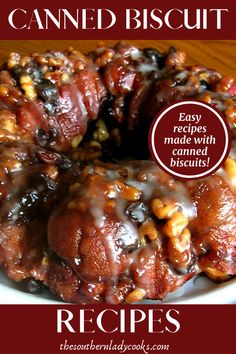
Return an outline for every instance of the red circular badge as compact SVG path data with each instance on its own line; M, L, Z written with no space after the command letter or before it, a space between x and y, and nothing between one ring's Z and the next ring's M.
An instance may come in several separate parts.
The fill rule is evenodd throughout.
M152 156L156 163L166 172L181 179L193 179L202 178L213 173L220 168L230 151L232 141L229 126L225 119L218 111L208 104L200 101L183 100L169 105L156 116L149 132L149 148Z

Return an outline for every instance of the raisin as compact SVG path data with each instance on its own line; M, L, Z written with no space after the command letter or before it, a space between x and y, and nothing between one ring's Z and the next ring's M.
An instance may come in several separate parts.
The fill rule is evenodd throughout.
M63 169L67 169L71 167L72 165L72 163L70 159L66 156L65 155L50 151L45 150L43 149L39 149L37 153L39 159L43 162L50 164L57 164L59 168Z
M210 86L209 83L205 80L200 80L200 84L202 89L206 90L210 90Z
M3 215L9 220L21 220L26 223L30 222L35 218L36 214L44 203L47 201L51 193L51 191L55 191L57 187L57 183L53 180L47 176L43 174L35 174L28 177L28 188L21 192L17 195L12 197L5 205L6 211L6 215Z
M50 143L54 142L57 137L58 133L57 129L54 127L50 129L48 133L49 143Z
M21 284L22 286L22 290L28 293L35 294L40 294L42 293L44 289L44 284L43 286L42 282L36 280L31 278L26 278L28 279L24 279Z
M39 197L37 190L28 190L21 194L23 195L16 196L16 198L12 198L6 206L7 210L9 208L6 215L4 215L8 220L17 221L17 220L21 220L26 223L28 223L32 221L34 214L35 211L40 202Z
M55 103L48 102L44 102L44 107L46 112L50 115L52 115L56 113L57 105L56 107Z
M59 161L58 162L58 167L62 169L67 169L71 167L72 166L72 162L67 156L63 155L61 155L61 157Z
M31 74L31 76L33 80L36 84L41 82L43 78L43 74L41 69L37 68L34 68L34 69Z
M142 202L138 202L130 204L126 210L126 214L130 217L133 222L138 223L142 223L147 219L148 215L148 207Z
M145 57L149 59L152 63L157 65L162 61L163 57L163 56L159 51L154 48L145 48L144 50L143 48L143 53Z
M30 187L35 188L36 188L39 194L45 190L49 189L50 190L56 190L57 184L55 181L46 175L42 174L33 174L35 175L31 175L29 179L29 183Z
M42 146L46 146L48 142L48 136L46 132L41 128L38 128L35 133L35 137L38 144Z
M18 81L21 75L23 70L22 68L23 67L19 65L15 65L11 70L12 75L14 78L15 79Z
M37 92L38 94L41 98L42 99L47 102L52 103L58 100L58 90L55 84L53 84L50 80L44 79L37 85Z

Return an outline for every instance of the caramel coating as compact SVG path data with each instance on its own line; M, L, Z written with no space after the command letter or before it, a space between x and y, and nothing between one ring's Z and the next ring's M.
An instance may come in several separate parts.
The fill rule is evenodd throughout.
M50 51L25 56L12 52L0 73L0 263L7 275L15 281L29 280L38 281L63 300L76 303L132 303L146 299L165 299L169 292L176 290L196 274L204 273L215 281L226 281L236 274L236 204L235 199L236 165L234 147L221 170L203 180L183 182L176 180L164 173L152 162L148 161L147 134L154 117L166 104L185 98L200 99L220 109L230 124L233 141L236 136L236 103L234 78L222 76L219 72L197 65L189 67L185 66L185 53L172 47L164 54L153 48L140 49L124 42L120 42L111 49L102 42L96 50L85 55L71 47L63 52ZM130 162L130 156L140 160Z
M236 239L235 235L236 225L235 215L236 209L236 202L235 195L232 191L229 185L225 182L223 178L218 176L212 176L211 178L199 184L198 188L193 192L193 198L197 207L197 218L192 221L190 226L194 243L199 260L199 265L204 272L211 278L218 281L223 280L230 274L235 274L236 270Z
M151 204L153 192L159 194L162 189L161 179L167 183L169 177L165 177L152 162L140 163L135 162L122 166L107 164L96 164L92 167L85 167L76 183L71 186L69 196L56 210L51 216L48 225L48 243L56 254L71 266L83 284L103 284L103 291L98 295L110 303L117 303L117 296L124 301L129 303L139 301L144 297L157 298L163 298L168 292L173 290L182 282L194 275L194 268L189 272L189 266L193 264L192 257L186 261L186 252L191 252L190 235L185 228L188 219L181 213L175 210L165 224L172 223L168 226L170 234L166 233L148 204L155 205L159 199L155 199ZM120 284L120 278L124 279L128 273L131 283L128 288L126 282L121 293L119 285L113 285L115 290L111 291L111 284ZM143 273L148 274L149 267L154 267L150 274L154 279L149 279L149 275L145 276L148 284L143 284ZM180 269L186 273L183 278L174 270L173 266ZM154 256L153 266L149 265L150 258L146 253L149 249L152 255L151 260ZM167 240L174 245L174 250L165 246ZM150 282L155 284L155 291L148 288ZM136 179L142 175L145 182L140 182ZM179 203L171 202L175 209L179 207ZM170 190L179 187L169 183ZM160 266L159 275L152 273ZM159 278L163 278L165 285L161 285ZM164 197L161 203L166 205L167 201ZM177 260L172 263L173 253ZM151 193L146 191L147 187L151 188ZM185 190L186 198L189 191ZM171 280L171 287L167 284ZM143 175L146 170L146 179ZM183 211L186 206L182 205ZM170 279L166 277L169 273ZM124 293L128 289L128 294Z

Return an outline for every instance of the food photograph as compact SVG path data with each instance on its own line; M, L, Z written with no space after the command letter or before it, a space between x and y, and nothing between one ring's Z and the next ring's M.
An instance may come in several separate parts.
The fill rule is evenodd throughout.
M0 304L7 304L164 304L236 304L236 147L234 142L236 138L236 41L231 40L42 40L2 40L0 54L0 284ZM223 165L213 174L201 179L180 180L166 173L152 160L148 145L148 135L155 116L169 104L183 99L200 100L219 110L229 124L232 141L231 150Z

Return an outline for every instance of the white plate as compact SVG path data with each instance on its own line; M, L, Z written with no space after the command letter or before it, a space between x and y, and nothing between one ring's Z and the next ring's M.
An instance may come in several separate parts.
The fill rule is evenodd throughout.
M164 303L169 304L236 304L236 278L219 285L214 283L204 276L198 276L188 282L178 290L168 295ZM0 273L0 304L62 304L62 302L58 301L47 291L40 295L35 295L29 294L17 289L17 283L10 281L4 274ZM143 303L155 304L162 303L159 301L149 301L147 300Z

